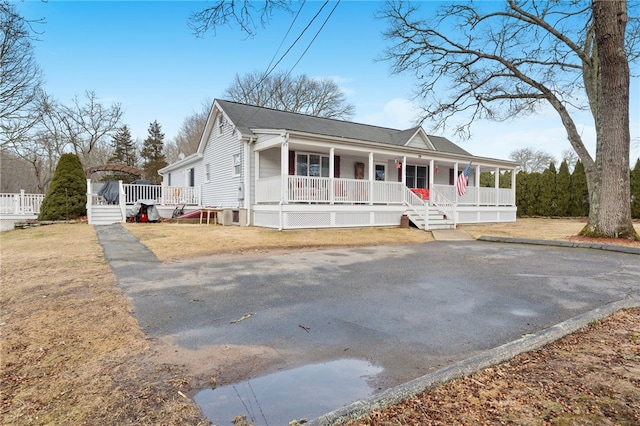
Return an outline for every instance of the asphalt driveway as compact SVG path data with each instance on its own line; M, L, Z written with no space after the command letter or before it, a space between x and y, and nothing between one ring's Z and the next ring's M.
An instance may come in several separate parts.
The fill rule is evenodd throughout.
M640 259L637 255L597 250L473 241L436 242L424 244L231 256L211 256L183 262L163 264L120 225L96 227L100 243L125 295L130 298L135 315L141 326L151 337L169 339L177 346L191 350L227 345L268 348L278 358L264 366L264 371L343 358L363 359L385 369L376 379L377 389L387 389L488 349L538 331L605 304L640 294ZM262 373L253 369L252 376Z

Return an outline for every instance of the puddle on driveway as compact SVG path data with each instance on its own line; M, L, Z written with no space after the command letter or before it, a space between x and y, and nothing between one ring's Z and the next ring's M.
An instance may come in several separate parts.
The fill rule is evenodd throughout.
M244 415L248 421L256 426L275 426L288 425L289 421L304 418L311 420L357 400L370 396L374 388L367 383L375 376L384 370L365 361L350 359L343 359L325 363L309 365L294 369L282 371L235 384L213 389L209 389L198 392L195 396L195 400L212 424L220 426L231 425L234 418L239 415Z

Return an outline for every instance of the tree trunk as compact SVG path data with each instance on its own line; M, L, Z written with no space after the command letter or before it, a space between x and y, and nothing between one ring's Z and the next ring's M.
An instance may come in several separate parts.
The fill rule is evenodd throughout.
M592 0L599 81L597 92L597 101L595 109L595 118L597 133L595 176L590 176L590 207L588 223L580 234L593 237L630 238L639 239L633 227L630 206L630 188L629 165L630 143L629 100L629 69L627 56L624 47L626 21L627 23L626 1L600 0Z

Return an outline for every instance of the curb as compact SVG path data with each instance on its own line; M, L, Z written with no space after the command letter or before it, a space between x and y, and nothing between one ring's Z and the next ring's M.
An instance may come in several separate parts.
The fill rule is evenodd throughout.
M595 321L601 320L620 310L640 307L640 299L634 298L628 298L619 301L613 302L580 315L533 334L525 335L519 339L505 344L416 379L367 398L350 404L310 421L306 424L310 426L342 425L351 420L361 419L374 410L385 408L403 401L446 382L469 375L491 366L505 362L519 354L538 349L545 345L585 327Z
M640 248L593 243L550 240L542 240L518 238L501 237L481 236L476 239L479 241L493 242L512 243L528 244L552 246L564 247L581 248L597 249L609 251L640 255Z

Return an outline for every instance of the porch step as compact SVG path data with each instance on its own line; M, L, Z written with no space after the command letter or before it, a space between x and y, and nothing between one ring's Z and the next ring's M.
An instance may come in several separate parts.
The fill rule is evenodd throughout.
M440 229L454 229L455 227L454 222L446 218L444 214L438 211L429 210L428 228L424 216L414 212L408 212L407 215L410 221L419 229L425 230Z
M111 224L125 221L122 215L121 208L117 205L91 205L91 225L107 225Z

